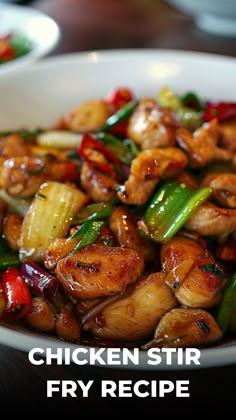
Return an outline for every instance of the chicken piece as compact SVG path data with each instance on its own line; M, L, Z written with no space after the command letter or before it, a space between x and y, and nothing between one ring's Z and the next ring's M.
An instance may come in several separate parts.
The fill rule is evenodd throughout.
M121 201L127 204L139 205L147 202L159 181L162 180L166 180L176 176L181 173L188 163L188 160L184 152L177 148L172 147L164 148L155 148L143 151L132 161L129 179L124 183L124 188L119 191L117 195Z
M218 128L220 136L220 145L224 148L236 152L236 121L228 121L220 124L219 123L219 128Z
M156 250L154 244L150 240L145 237L140 235L139 231L137 229L137 222L134 215L127 209L120 206L116 206L113 211L109 219L109 226L113 234L116 238L118 243L121 247L126 247L131 249L135 249L139 254L143 256L144 260L147 262L153 261L156 256Z
M57 336L64 341L78 343L80 339L81 332L81 328L78 319L73 312L65 307L61 309L60 313L58 315L57 314L55 327Z
M4 142L1 154L5 159L18 156L19 157L27 156L30 152L29 145L25 143L23 139L17 134L13 134L11 135L6 137L5 141Z
M74 131L84 133L94 132L104 124L107 119L111 114L111 110L109 104L105 100L101 99L94 99L92 100L88 100L80 104L74 108L68 113L62 117L58 126Z
M55 271L58 278L65 290L71 295L77 298L84 299L110 295L123 291L129 283L134 283L142 273L144 268L144 259L134 250L126 248L106 246L101 244L92 244L58 261L58 263Z
M33 157L23 156L25 157L13 157L5 160L1 168L0 173L0 185L8 194L12 196L16 196L21 198L32 197L38 190L41 184L46 181L47 175L44 169L44 162L40 159Z
M218 267L206 248L205 249L198 243L190 239L176 236L161 247L161 263L166 276L166 283L173 291L180 304L195 308L209 308L215 306L220 300L222 292L222 280L217 273Z
M56 266L59 260L63 258L67 255L72 252L76 245L78 244L79 238L76 238L68 240L68 238L56 238L55 240L51 241L44 254L44 266L49 270L53 270Z
M32 304L30 309L26 314L24 318L26 322L30 327L39 331L46 332L50 332L54 331L55 327L55 323L56 317L53 311L52 307L46 299L41 297L34 297L32 300Z
M194 190L198 189L200 188L199 181L192 176L194 175L190 174L187 170L185 170L178 175L177 174L176 180L181 184L185 184L189 189Z
M231 150L226 150L217 146L218 134L218 124L217 119L213 119L209 122L205 123L198 129L193 133L183 127L177 128L176 133L177 141L180 147L187 153L189 160L189 167L195 169L203 167L207 164L214 161L224 161L229 162L232 158L233 154Z
M134 112L129 120L127 131L128 136L144 150L145 149L160 147L172 146L176 144L175 134L175 130L177 123L174 114L171 110L159 106L155 100L145 99L140 101Z
M95 318L88 320L83 329L98 337L132 341L145 339L149 337L154 331L157 323L164 314L169 310L177 306L177 302L171 290L165 284L165 275L162 273L153 273L146 278L142 278L135 286L131 293L124 297L122 297L105 307L99 315L100 322Z
M149 180L157 178L164 179L168 179L173 177L180 173L188 164L188 160L184 152L182 152L179 148L171 147L166 148L155 148L143 151L132 161L131 168L131 174L137 178L141 180Z
M212 190L212 195L211 195L216 203L223 207L230 208L236 208L236 174L230 173L212 173L207 175L202 182L203 187L209 186Z
M174 308L165 314L160 321L155 331L153 340L141 347L145 350L155 347L162 348L176 348L199 347L203 347L218 341L222 338L222 333L212 315L206 311L201 309L179 308Z
M87 162L83 162L81 170L81 175L80 179L81 181L81 185L86 192L92 199L92 200L96 202L105 201L109 201L116 195L116 191L117 181L116 181L108 175L98 170L91 164Z
M121 202L126 204L130 204L139 206L144 204L148 201L152 194L155 188L159 181L158 179L147 180L141 181L133 175L131 174L128 179L122 187L118 190L117 195Z
M5 239L11 248L15 250L19 250L19 241L21 232L21 228L23 221L23 217L17 214L10 213L8 214L7 214L3 221L3 225L2 229L3 231L3 235Z
M218 236L220 242L226 240L229 235L236 230L236 209L231 209L218 207L212 203L206 201L197 208L187 221L184 226L188 230L198 233L203 236Z

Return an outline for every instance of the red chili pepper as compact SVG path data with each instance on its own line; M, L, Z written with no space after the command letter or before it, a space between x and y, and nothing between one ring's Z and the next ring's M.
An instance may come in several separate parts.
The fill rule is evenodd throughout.
M10 321L15 321L21 319L29 310L31 306L32 300L29 288L28 287L22 277L18 269L14 267L10 267L2 273L1 286L6 303L6 306L3 315L3 319Z
M127 121L123 121L119 123L112 127L111 127L109 131L113 134L120 137L125 138L127 137L127 131L128 123Z
M58 288L58 282L57 277L49 273L38 265L32 262L23 262L21 268L21 275L23 279L29 279L32 287L37 294L37 295L45 298L51 301L55 296L57 292Z
M110 104L115 106L116 108L120 108L134 99L134 97L133 93L129 88L123 87L118 87L120 88L115 88L113 89L109 92L108 93L106 97L106 101Z
M207 104L203 113L202 118L203 121L209 121L214 118L217 118L219 122L228 121L226 120L236 119L236 103L232 102L217 102L215 103L207 103Z
M85 134L80 144L78 151L79 156L81 156L84 160L93 164L93 166L102 171L109 174L114 177L119 177L119 175L116 170L115 171L114 165L117 167L118 171L123 171L122 166L120 162L116 156L101 143L89 135ZM98 162L89 157L87 152L86 151L88 148L96 150L102 153L112 164L110 163L106 163Z
M8 61L13 59L15 58L15 54L14 50L10 44L10 37L11 36L7 35L4 37L0 38L0 59L4 61Z

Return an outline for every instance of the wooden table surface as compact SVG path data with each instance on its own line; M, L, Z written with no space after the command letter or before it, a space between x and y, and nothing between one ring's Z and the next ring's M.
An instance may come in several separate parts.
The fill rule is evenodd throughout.
M39 0L32 3L33 7L47 13L58 21L62 31L61 41L54 53L63 53L86 50L128 48L162 48L201 51L227 55L236 57L236 38L209 35L196 27L190 17L181 13L169 5L163 0Z
M116 414L124 416L140 413L158 418L160 414L171 414L188 417L194 414L204 416L219 413L227 414L229 409L234 409L236 390L236 365L205 369L148 372L101 368L72 366L34 366L29 362L27 353L12 349L5 346L0 346L0 401L2 409L7 408L10 413L16 409L25 409L18 414L25 416L29 407L29 415L36 413L48 414L50 409L54 414L57 407L63 413L83 419L92 416L107 419ZM190 17L179 12L167 5L163 0L40 0L29 3L32 7L45 12L57 20L62 32L60 43L51 55L81 51L101 49L142 48L157 48L191 50L236 56L236 39L210 35L199 30ZM100 387L102 379L112 379L117 382L122 379L136 381L141 379L152 380L190 380L190 398L178 398L171 396L164 398L100 398ZM53 380L82 380L86 382L90 379L94 380L94 385L88 398L56 397L46 399L46 382Z

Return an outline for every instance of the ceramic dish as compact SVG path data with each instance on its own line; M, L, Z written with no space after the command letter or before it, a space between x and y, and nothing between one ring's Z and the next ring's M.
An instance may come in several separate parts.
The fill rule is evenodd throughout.
M30 52L20 57L7 62L0 65L0 75L7 73L10 71L17 70L50 53L56 46L60 38L60 30L58 24L51 18L43 13L36 10L30 7L8 4L0 3L0 37L1 37L9 33L15 33L23 36L30 44Z
M0 130L18 129L24 127L31 128L48 126L56 121L60 115L85 99L102 97L115 86L129 86L139 97L150 96L155 96L160 88L167 86L180 93L192 89L204 98L216 99L235 101L235 93L232 87L235 83L236 65L236 60L229 57L199 53L169 50L140 50L95 51L57 56L45 59L38 63L13 74L7 74L0 79L1 102L0 107ZM112 366L121 369L170 369L196 368L226 365L236 363L236 340L224 345L203 349L201 353L200 365L189 366L179 365L177 360L174 356L172 365L166 365L164 362L154 366L147 363L148 359L146 352L140 351L139 364ZM79 347L57 340L44 335L18 329L14 326L0 324L0 343L26 352L35 347L56 349L58 347L75 349Z

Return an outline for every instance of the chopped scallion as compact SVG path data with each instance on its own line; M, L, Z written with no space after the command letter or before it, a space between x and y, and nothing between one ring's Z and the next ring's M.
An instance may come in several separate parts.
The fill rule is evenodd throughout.
M148 207L144 217L144 224L147 229L142 228L142 222L139 226L144 232L149 234L150 238L157 242L164 243L171 239L187 220L200 204L206 200L211 193L211 189L207 187L192 191L184 184L180 184L174 181L170 181L166 183L159 189Z

